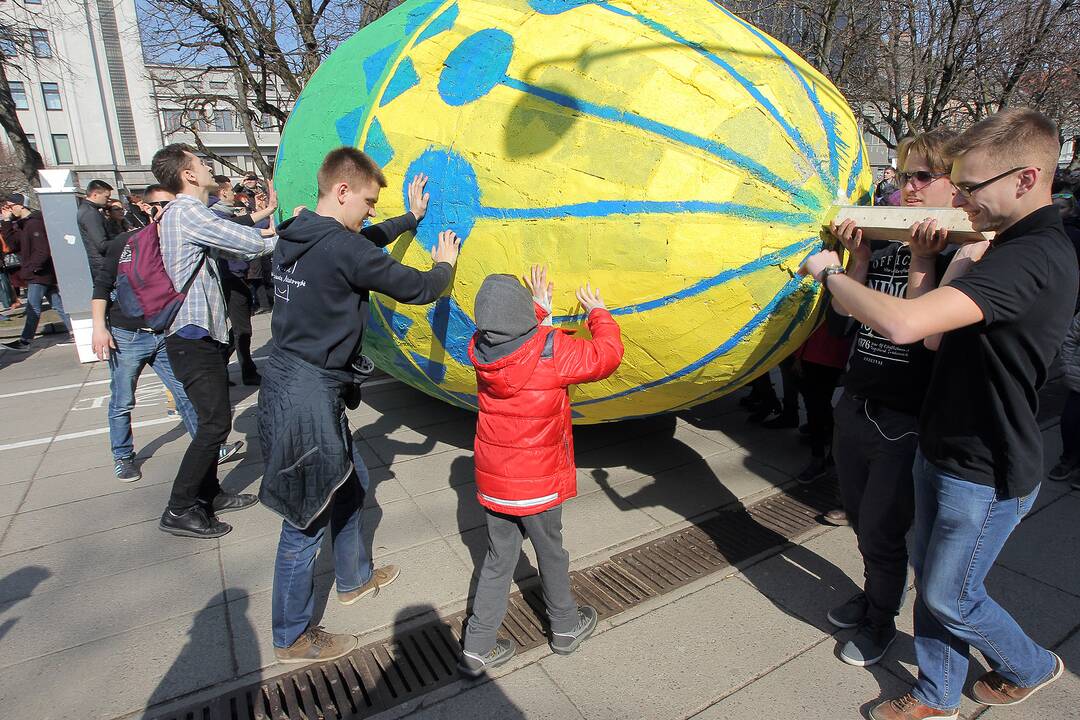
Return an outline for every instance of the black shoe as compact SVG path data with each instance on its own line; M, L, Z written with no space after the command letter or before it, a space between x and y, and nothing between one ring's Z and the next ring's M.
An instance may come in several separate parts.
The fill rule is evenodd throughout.
M30 343L20 338L14 341L8 343L4 343L3 346L9 349L27 353L30 349Z
M176 514L167 508L160 519L159 527L162 531L177 536L209 539L221 537L231 531L232 527L227 524L210 517L202 506L196 505L181 514Z
M778 400L771 400L757 406L757 408L748 416L748 421L754 423L760 423L764 421L772 415L782 413L782 407Z
M798 427L798 417L783 413L762 423L763 427L770 429L788 429Z
M1062 459L1048 472L1048 479L1057 482L1065 482L1069 481L1075 476L1080 476L1080 473L1077 472L1080 468L1073 462Z
M808 466L796 476L796 480L801 484L810 484L827 477L833 468L833 463L829 456L824 458L813 458Z
M859 592L843 604L829 611L827 617L830 623L839 628L845 629L856 627L864 622L869 606L868 600L863 592Z
M261 385L261 376L257 372L250 374L246 374L242 376L242 384L246 386L257 386Z
M895 626L891 623L883 627L878 627L866 621L859 625L856 633L842 648L840 652L840 659L847 664L862 667L870 666L879 662L895 639L897 634Z
M233 494L222 492L215 497L209 507L213 513L215 515L242 510L258 504L259 501L256 495L250 494Z
M115 476L123 482L134 482L142 478L141 473L135 462L135 454L115 460L114 465Z
M224 463L234 457L244 446L245 442L241 440L234 443L222 445L219 450L219 455L218 464Z

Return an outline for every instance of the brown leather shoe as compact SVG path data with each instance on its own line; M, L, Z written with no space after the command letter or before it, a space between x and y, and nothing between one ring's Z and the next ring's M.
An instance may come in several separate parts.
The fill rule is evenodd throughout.
M975 682L972 688L971 694L974 700L984 705L997 706L1014 705L1022 702L1039 690L1056 680L1064 673L1064 665L1060 657L1051 652L1055 660L1055 667L1051 676L1042 682L1034 686L1026 688L1018 686L1006 680L995 671L988 672Z
M913 694L909 693L903 696L882 703L873 708L870 713L870 717L874 720L957 720L959 716L959 710L942 710L925 705L915 698Z
M289 648L274 648L276 660L282 663L297 663L320 662L332 660L345 656L358 646L358 640L354 635L332 634L323 631L321 625L307 629Z
M846 512L842 509L834 509L829 511L822 516L822 520L829 525L838 526L847 526L850 524Z
M360 599L369 595L376 596L381 588L390 584L398 578L401 570L395 565L387 565L387 566L375 569L369 581L360 587L354 590L338 594L338 600L343 605L351 605Z

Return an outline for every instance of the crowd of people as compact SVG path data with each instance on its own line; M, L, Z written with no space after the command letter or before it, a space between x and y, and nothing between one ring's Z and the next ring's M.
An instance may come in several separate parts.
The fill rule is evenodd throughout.
M1037 397L1060 353L1069 393L1061 424L1064 452L1048 478L1080 486L1080 229L1075 176L1056 174L1059 135L1053 123L1036 111L1009 108L961 133L941 127L906 139L898 146L898 167L875 188L876 199L915 208L958 207L991 239L957 244L932 220L916 224L906 243L871 240L852 220L830 227L837 244L808 258L801 271L823 285L829 299L826 320L781 367L782 397L764 374L741 401L753 421L771 429L800 428L809 446L808 465L796 478L806 484L836 475L843 505L824 519L853 527L864 566L863 591L827 613L829 623L856 631L840 650L841 661L863 667L880 662L897 636L896 624L914 568L917 681L910 692L872 708L874 720L956 719L971 647L980 650L992 669L970 691L984 705L1015 705L1059 677L1065 668L1059 656L1033 642L985 590L985 577L1010 534L1032 507L1044 477ZM425 270L404 265L382 249L425 220L429 199L426 176L410 179L406 214L373 224L385 176L370 156L348 147L327 154L317 174L318 201L276 225L277 195L254 175L235 186L183 145L170 145L155 154L151 168L158 181L123 207L103 180L90 182L78 215L93 283L93 349L112 371L109 431L118 480L140 479L130 421L139 374L149 364L168 389L191 440L180 462L159 528L172 535L210 540L231 532L220 516L261 503L283 518L275 564L271 623L275 656L281 662L327 661L352 652L358 640L313 626L315 554L330 529L338 601L348 606L394 582L401 569L374 565L360 526L369 475L354 447L346 409L355 408L372 364L361 353L371 291L407 304L430 305L450 288L461 244L452 231L442 231ZM574 600L562 534L562 504L577 493L568 388L616 373L623 353L619 327L597 290L587 285L577 291L591 339L579 339L551 325L552 280L535 266L519 281L516 268L486 277L477 294L470 357L476 373L479 405L474 458L478 501L486 513L488 543L458 665L462 673L476 677L510 660L515 645L497 637L523 538L536 550L554 653L572 653L596 629L597 611ZM17 253L26 294L26 328L11 350L30 346L45 297L69 326L48 256L43 221L20 194L3 204L4 260ZM227 365L235 352L244 385L259 385L258 423L265 469L258 495L224 492L217 468L241 449L225 443L232 425ZM176 298L163 322L130 286L128 270L147 240L158 252L156 270ZM251 313L273 308L271 351L260 371L251 358ZM8 288L5 304L17 304L18 292Z

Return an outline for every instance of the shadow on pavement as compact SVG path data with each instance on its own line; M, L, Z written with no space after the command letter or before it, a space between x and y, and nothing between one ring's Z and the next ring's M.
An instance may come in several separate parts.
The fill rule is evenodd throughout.
M20 568L0 579L0 615L8 613L22 600L30 596L39 584L50 577L52 573L44 567L31 565ZM9 617L0 624L0 641L18 622L20 617Z

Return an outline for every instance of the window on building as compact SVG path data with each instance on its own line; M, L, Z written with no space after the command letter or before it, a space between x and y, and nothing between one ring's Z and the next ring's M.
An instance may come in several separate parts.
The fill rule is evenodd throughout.
M217 90L224 90L228 88L228 81L213 81L213 79L210 83L210 88Z
M73 164L70 142L67 134L52 134L53 149L56 157L57 164L62 165L68 165Z
M24 0L25 4L30 5L38 5L42 4L42 0Z
M8 57L16 57L18 54L18 48L13 31L10 27L4 26L0 26L0 53Z
M188 110L186 113L186 122L185 124L187 129L198 131L205 131L207 125L205 115L201 112L197 110Z
M180 130L184 114L182 110L172 109L162 110L162 120L165 133L172 133Z
M48 110L62 110L62 103L60 91L58 83L50 82L42 82L41 87L47 111Z
M25 110L29 109L28 100L25 89L24 83L20 81L9 81L10 94L16 109L21 110Z
M26 134L27 140L29 144L34 150L38 150L36 138L35 134Z
M49 41L48 32L42 29L32 29L30 32L30 37L35 57L42 58L48 58L52 57L52 49Z
M236 127L234 111L219 109L214 112L213 122L213 130L219 132L234 132Z

